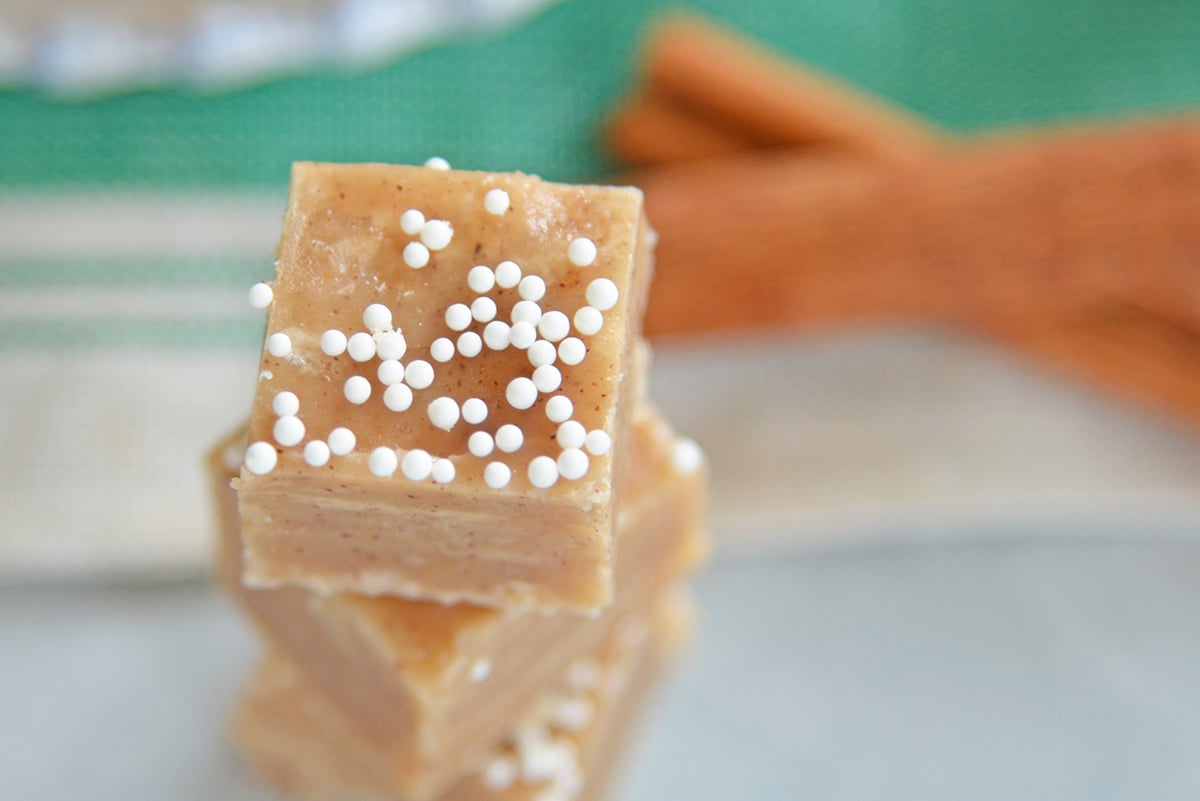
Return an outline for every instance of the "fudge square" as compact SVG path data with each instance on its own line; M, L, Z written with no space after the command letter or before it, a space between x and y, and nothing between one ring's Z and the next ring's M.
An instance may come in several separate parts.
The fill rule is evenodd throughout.
M611 602L612 537L632 405L626 380L652 273L652 238L638 189L554 184L524 174L492 174L406 166L295 164L273 284L254 287L250 302L269 307L266 339L251 417L251 436L237 488L245 543L245 581L260 588L295 582L324 593L345 592L491 604L595 609Z

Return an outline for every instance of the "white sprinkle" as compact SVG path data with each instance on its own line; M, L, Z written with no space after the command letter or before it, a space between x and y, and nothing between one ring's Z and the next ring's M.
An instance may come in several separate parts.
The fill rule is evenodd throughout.
M360 405L366 402L369 398L371 394L371 384L365 377L356 375L347 379L344 385L344 394L347 400L353 404Z
M420 481L429 477L432 470L433 460L429 453L421 449L413 449L406 453L401 464L401 469L404 475L411 480Z
M506 322L495 320L486 325L484 329L483 338L484 342L490 349L499 351L506 349L509 345L510 327Z
M328 463L330 456L330 448L324 441L318 440L312 440L306 444L303 453L306 463L313 467L321 467Z
M529 300L521 300L514 304L510 313L510 317L513 323L526 322L534 326L538 324L542 316L542 309L536 302Z
M514 347L521 349L525 349L531 346L537 340L537 330L535 326L527 322L522 321L514 324L511 328L509 334L509 343Z
M486 789L494 793L501 793L511 788L515 783L519 775L519 767L515 759L506 755L500 755L493 758L487 765L481 775L481 782Z
M356 445L356 438L354 434L350 429L343 427L337 427L332 430L327 439L330 450L334 455L343 456L347 455L353 451Z
M368 465L370 472L377 477L386 478L391 477L396 471L398 464L398 458L395 450L382 446L374 449L369 456Z
M274 447L269 443L260 441L250 445L245 452L244 462L246 469L255 475L266 475L274 469L277 463L277 453Z
M430 253L428 248L423 244L419 242L410 242L405 247L403 251L403 259L406 265L414 269L420 269L426 266L430 260Z
M407 350L407 343L401 332L388 330L375 333L373 337L376 344L376 355L381 359L399 359L404 356Z
M322 335L320 341L321 350L328 356L335 357L340 355L345 352L348 342L346 335L338 329L328 329Z
M462 403L462 417L467 423L475 425L484 422L488 415L488 407L485 401L479 398L470 398Z
M587 238L582 237L572 240L568 247L568 258L572 264L578 267L584 267L589 266L594 263L597 255L597 248L593 241Z
M431 422L435 427L445 431L451 430L460 418L460 410L458 405L451 397L441 396L430 402L427 408L427 413Z
M251 306L256 309L263 309L269 306L273 299L273 290L271 286L264 282L258 282L251 287L248 294L248 300Z
M290 337L286 334L281 332L273 333L268 339L266 347L269 353L274 356L282 358L288 356L292 350L292 345Z
M533 381L526 377L519 377L511 380L506 389L506 398L511 407L521 410L528 409L537 401L537 388Z
M587 451L594 456L600 456L608 453L612 445L612 438L607 432L597 429L589 432L586 437L584 445Z
M560 454L557 460L557 468L563 477L570 480L579 480L587 473L589 466L588 456L580 448L566 448Z
M507 453L514 453L522 447L524 440L524 435L521 428L513 424L503 424L497 431L495 435L495 444L498 449Z
M305 427L302 421L296 416L288 415L277 418L273 428L273 435L276 442L281 446L288 447L296 445L303 439L305 432Z
M419 234L425 222L425 216L420 210L414 209L409 209L402 214L400 218L400 225L402 230L408 235L415 236Z
M569 366L574 366L580 364L586 356L586 346L580 338L572 337L568 337L561 342L558 349L559 359L565 364Z
M471 268L467 277L467 282L470 289L478 294L482 294L490 291L495 286L495 273L488 267L484 265L478 265Z
M379 303L373 303L365 307L362 316L362 320L365 327L372 332L380 332L391 328L392 324L392 313L388 307Z
M672 449L672 463L676 471L680 473L690 473L700 468L704 461L704 452L696 441L687 437L678 437L675 442Z
M583 425L577 421L569 420L559 425L556 435L556 440L562 448L580 448L584 446L586 439L587 432Z
M383 400L385 407L394 412L403 412L408 410L411 406L413 398L412 390L405 384L397 382L388 386L383 395Z
M531 484L538 488L545 489L554 485L557 481L559 475L556 461L548 456L539 456L531 460L528 469L528 477Z
M575 328L582 334L590 336L596 334L601 330L603 323L603 314L597 309L591 306L583 306L576 311L573 320Z
M486 296L482 296L475 299L472 303L470 308L472 316L475 320L485 323L492 321L495 317L497 312L496 302L491 298Z
M518 293L523 299L531 301L539 301L544 297L546 290L545 282L541 277L534 275L530 275L521 279L518 288Z
M485 194L484 201L484 206L486 211L494 215L500 215L508 210L510 203L510 198L506 190L495 188L490 190Z
M554 344L546 340L538 340L531 345L527 353L528 358L532 366L539 367L546 365L553 364L557 356L557 352Z
M293 392L287 391L281 391L274 396L272 403L272 408L274 413L279 416L283 416L296 415L299 410L299 399Z
M483 345L481 336L473 331L466 331L459 336L457 342L458 352L465 357L470 358L477 356L481 353Z
M556 391L561 386L562 380L562 375L558 368L550 364L545 364L536 368L533 373L532 380L539 393L550 393Z
M431 470L431 477L435 483L444 484L450 483L455 479L456 473L456 468L451 460L444 458L438 458L433 462Z
M568 668L566 676L566 683L572 690L579 691L591 690L598 687L603 678L603 669L596 660L589 658L584 658L574 661Z
M381 362L377 369L377 377L381 384L388 386L402 382L404 378L404 368L401 362L395 359L388 359Z
M573 413L573 402L567 397L563 395L557 395L548 400L545 407L546 416L551 422L558 423L562 423L570 419Z
M601 311L607 311L615 306L619 298L619 291L617 285L611 280L607 278L597 278L588 285L585 294L588 304Z
M494 447L494 441L491 435L483 431L477 431L472 433L468 440L468 449L471 454L477 457L483 458L491 454Z
M485 658L477 660L472 664L469 673L469 678L472 683L479 683L483 681L490 675L491 669L491 661Z
M430 386L434 379L434 371L432 365L423 360L414 360L407 365L405 371L405 379L407 384L414 389L424 389Z
M449 361L453 358L455 351L455 347L454 343L451 339L444 337L439 337L432 342L430 348L431 357L436 361L440 363L444 363Z
M516 263L510 260L506 260L501 262L495 269L495 278L496 284L502 288L508 289L517 286L521 279L521 269Z
M432 251L442 250L449 245L453 238L453 227L447 220L427 220L422 227L420 233L421 242Z
M448 307L444 315L446 324L452 331L464 331L470 326L472 319L471 308L463 303L454 303Z
M507 486L511 479L511 469L505 464L501 462L491 462L486 467L484 473L484 480L490 488L497 489L501 489Z
M359 362L365 362L371 359L375 356L377 350L375 340L370 334L363 332L359 332L354 334L349 338L347 346L347 352L354 361Z
M432 156L423 163L426 168L441 170L450 170L450 165L445 158L438 156Z
M262 370L259 375L259 381L271 380L274 376L270 370Z
M555 310L544 314L538 324L538 330L542 337L556 343L566 337L570 330L570 321L563 312Z
M595 706L591 699L585 696L561 698L553 707L550 718L552 725L563 731L570 732L580 732L587 728L593 721L595 712Z

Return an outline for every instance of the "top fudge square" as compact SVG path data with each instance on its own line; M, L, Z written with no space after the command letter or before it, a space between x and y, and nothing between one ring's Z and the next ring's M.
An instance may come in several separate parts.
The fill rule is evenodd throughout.
M494 174L407 166L298 163L294 167L273 283L251 290L254 305L269 305L266 339L251 417L249 443L237 487L245 550L244 582L258 588L298 583L322 593L349 592L492 605L596 610L611 602L612 540L633 406L638 402L633 360L652 269L653 233L644 218L641 193L633 188L557 185L523 174Z

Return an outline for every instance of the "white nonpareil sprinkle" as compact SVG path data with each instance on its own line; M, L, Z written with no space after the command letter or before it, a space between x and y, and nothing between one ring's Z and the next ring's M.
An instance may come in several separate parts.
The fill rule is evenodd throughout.
M546 404L545 409L546 416L551 422L558 423L563 423L570 419L573 414L573 402L567 397L563 395L558 395L549 399Z
M483 344L481 336L473 331L466 331L460 335L457 341L457 348L459 353L466 358L472 358L479 355L482 351Z
M278 455L274 446L267 442L260 441L250 445L245 452L244 463L247 470L255 475L266 475L276 467Z
M425 222L425 216L420 210L414 209L408 209L400 216L400 225L402 230L408 235L415 236L419 234Z
M473 683L479 683L483 681L490 675L491 669L491 662L487 659L478 659L471 666L469 674L470 681Z
M322 335L320 341L320 347L323 353L332 357L340 356L346 350L348 342L346 335L338 329L328 329Z
M494 215L500 215L507 211L510 204L510 198L506 190L495 188L490 190L485 194L484 201L484 206L487 212Z
M401 469L406 478L415 481L422 481L431 475L433 460L429 453L422 449L413 449L406 453L401 463Z
M430 351L431 358L440 363L445 363L449 361L453 358L455 351L455 344L451 339L444 337L440 337L431 342Z
M365 307L362 316L362 321L365 327L370 331L374 333L390 329L392 325L392 313L388 307L379 303L372 303Z
M365 377L356 375L347 379L344 385L344 395L349 402L353 404L360 405L364 403L370 398L371 392L371 384Z
M431 477L434 482L440 484L447 484L454 481L456 474L456 468L451 460L444 458L439 458L433 461L431 469Z
M356 445L356 437L350 429L343 427L337 427L332 430L327 439L330 450L334 455L341 456L347 455L353 451Z
M431 423L437 428L449 432L460 419L460 410L458 405L451 397L441 396L430 402L427 408L427 413Z
M447 308L444 316L446 325L452 330L458 332L466 330L471 324L472 318L471 308L463 303L454 303Z
M398 458L395 450L382 446L374 449L368 457L368 468L373 475L383 478L391 477L396 471L398 464Z
M407 365L405 371L405 381L412 389L424 389L429 387L432 383L434 379L434 371L432 365L423 360L414 360Z
M290 338L286 333L278 332L271 335L267 340L266 346L269 353L273 356L281 358L290 355L292 351L292 343Z
M527 352L528 358L532 366L537 367L553 364L557 357L557 351L554 344L546 340L538 340L531 345Z
M299 400L295 393L288 391L281 391L274 396L272 403L272 409L275 414L279 416L283 416L296 415L299 410Z
M413 399L413 395L412 391L406 384L400 383L393 383L386 388L383 396L383 400L385 407L394 412L403 412L408 410L411 406Z
M365 362L371 359L375 356L377 350L375 340L370 334L363 332L359 332L352 335L349 339L347 345L347 352L354 361L359 362Z
M499 755L490 760L482 772L480 778L481 784L489 791L495 793L504 792L512 787L519 776L520 770L517 761L508 755Z
M520 349L525 349L531 346L537 339L537 330L535 326L527 322L515 323L510 329L509 336L509 343L514 347Z
M570 330L570 321L564 313L557 310L553 310L542 315L537 327L542 337L553 342L558 342L567 336Z
M589 453L595 456L600 456L608 453L612 445L612 440L610 435L606 432L599 429L589 431L585 439L584 446Z
M597 248L593 241L584 237L580 237L571 241L568 247L568 258L572 264L578 267L584 267L589 266L594 263L597 255Z
M559 359L565 364L569 366L574 366L580 364L586 356L586 346L580 338L572 337L568 337L561 342L558 347Z
M615 306L619 298L619 290L617 286L610 278L598 278L589 283L585 293L587 303L601 311L607 311Z
M510 483L512 472L508 465L501 462L491 462L486 467L484 473L484 479L488 486L493 489L501 489L505 487Z
M565 732L580 732L587 728L593 721L595 713L595 706L591 699L585 696L560 698L551 708L550 721L553 726Z
M583 658L571 663L566 674L566 684L575 691L591 690L599 686L603 678L603 670L599 662L591 658Z
M518 285L521 279L522 275L520 267L514 262L510 260L504 260L495 268L495 281L498 286L505 289L513 288Z
M675 440L672 450L672 463L675 470L680 473L690 473L700 468L704 461L703 451L696 441L687 437L680 437Z
M477 431L472 433L468 440L468 449L471 454L477 457L482 458L489 456L492 452L494 447L494 441L492 437L489 433L482 431Z
M256 309L263 309L269 306L273 299L273 289L267 282L258 282L251 287L248 293L248 300L250 305Z
M518 286L518 293L523 299L531 301L540 301L544 297L546 290L546 286L545 282L541 277L534 275L530 275L522 278Z
M521 300L514 304L510 313L510 318L513 323L526 322L534 326L538 324L542 316L542 309L536 302L529 300Z
M430 260L430 251L425 245L419 242L410 242L405 247L403 251L403 259L406 265L414 269L420 269L426 266Z
M402 382L404 378L404 368L401 362L395 359L388 359L381 362L377 369L377 377L381 384L388 386Z
M426 168L441 170L450 170L450 163L444 158L439 156L432 156L423 163Z
M562 382L562 378L561 373L558 368L551 364L543 364L534 370L532 378L535 386L540 393L550 393L558 390Z
M588 456L580 448L567 448L562 451L557 460L557 466L560 473L564 478L571 480L579 480L588 472L589 464Z
M524 435L521 428L513 424L505 424L500 426L495 435L495 443L497 448L502 451L508 453L514 453L522 447L524 442Z
M528 469L528 477L532 485L538 488L545 489L554 485L557 481L559 474L557 465L554 459L548 456L539 456L530 461Z
M556 434L556 440L561 447L565 449L570 448L582 448L585 444L587 432L584 426L576 420L569 420L559 425Z
M297 445L303 440L305 433L305 427L302 421L296 416L288 415L277 419L273 428L273 435L276 442L280 445L286 447Z
M600 331L603 324L603 315L599 310L591 306L583 306L576 311L573 320L575 328L582 334L589 336L594 335Z
M478 265L471 268L467 276L468 287L476 293L481 294L491 291L495 284L495 274L492 269L484 265Z
M421 242L432 251L439 251L448 246L452 240L454 232L451 224L445 220L427 220L422 227L420 233Z
M506 322L495 320L486 325L484 329L483 338L486 345L492 350L505 350L509 345L510 327Z
M473 425L481 423L485 421L488 415L488 407L486 402L479 398L470 398L462 403L462 416L465 422Z
M376 344L376 355L381 359L399 359L404 356L407 350L407 343L403 335L398 331L387 330L374 333L373 338Z
M526 377L518 377L511 380L506 389L506 398L510 406L516 409L523 410L532 407L537 399L537 387L531 379Z
M495 301L491 298L486 296L482 296L475 299L472 303L470 308L472 316L475 320L484 323L490 322L495 318L497 311L497 307Z
M318 440L312 440L305 445L303 452L304 458L307 464L313 467L321 467L328 463L331 451L329 447L324 441Z

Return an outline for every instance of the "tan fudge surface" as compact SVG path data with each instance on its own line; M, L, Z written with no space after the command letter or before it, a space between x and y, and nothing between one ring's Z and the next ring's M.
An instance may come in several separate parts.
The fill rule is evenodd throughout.
M668 592L641 633L644 637L614 636L599 651L579 661L542 691L533 710L509 725L507 738L484 754L478 771L462 775L439 797L445 801L523 801L550 798L565 801L597 801L601 798L647 696L687 637L692 615L684 596ZM262 662L246 689L233 721L233 737L241 754L260 777L290 797L314 800L401 799L394 782L395 768L388 752L350 720L304 673L283 656L273 655Z
M252 412L250 441L277 452L277 465L263 476L244 469L237 483L246 549L245 580L258 586L298 583L322 592L345 591L493 605L600 607L611 601L611 541L630 402L624 381L640 328L652 267L652 241L638 189L551 184L523 174L490 174L402 166L295 164L268 316L267 334L289 337L291 353L277 357L265 348ZM586 346L586 356L576 366L555 355L561 388L537 394L531 409L516 409L507 399L510 382L536 378L530 350L513 346L437 361L434 341L461 336L446 318L449 307L490 297L498 320L508 323L524 289L499 286L479 294L467 284L473 266L496 268L507 260L545 283L539 308L573 320L596 279L610 279L620 293L595 334L586 335L572 322L568 333ZM406 345L401 357L412 406L401 412L388 407L378 355L359 363L349 353L327 356L319 341L329 328L371 339L363 310L376 303L385 305ZM612 449L600 455L589 454L582 479L559 478L549 489L533 486L528 469L537 456L556 462L564 451L546 409L549 398L562 395L573 403L572 421L611 437ZM437 237L405 233L400 220L410 208L453 226L453 236L420 270L407 265L404 254L410 245ZM304 436L293 446L278 445L273 400L283 390L297 395ZM314 468L304 459L304 448L341 426L355 434L354 451ZM515 451L476 456L468 450L468 438L478 430L493 435L506 423L521 428L524 443ZM430 404L446 397L459 407L472 397L485 403L486 420L470 424L462 415L447 431L435 425ZM405 460L413 450L450 461L455 475L449 483L406 477ZM597 248L594 264L576 267L567 253L576 238L589 238ZM377 449L394 452L400 467L388 478L371 471L371 454ZM511 468L511 482L497 490L485 480L485 468L494 461ZM351 377L361 377L371 391L365 403L351 403L344 390ZM510 206L499 215L485 209L485 197L492 188L507 192ZM431 386L407 375L422 360L433 369ZM394 332L385 329L372 340L397 346ZM483 336L486 324L472 317L467 331ZM550 325L538 337L549 344L558 335Z
M673 462L674 434L648 406L638 412L630 445L629 490L618 525L615 604L595 617L566 610L550 614L528 609L502 609L351 595L321 596L301 588L253 589L240 584L240 548L236 503L228 484L244 434L232 438L212 453L211 467L223 528L217 579L236 594L267 637L343 707L347 715L389 749L401 770L398 783L408 798L430 797L466 768L472 749L501 737L507 725L535 696L537 689L580 654L596 648L621 621L643 610L661 587L686 575L700 563L708 550L703 533L705 470L680 471Z

